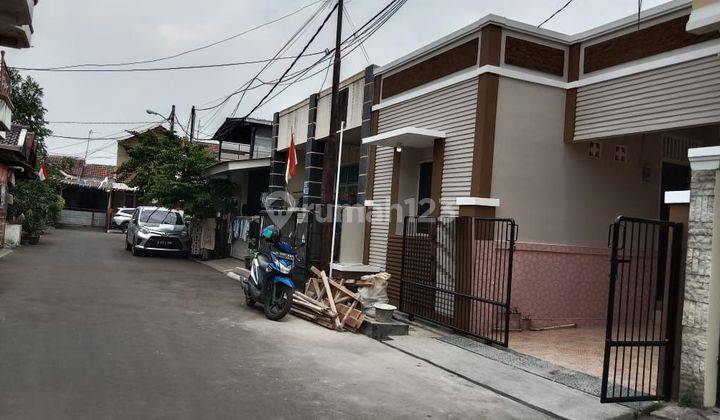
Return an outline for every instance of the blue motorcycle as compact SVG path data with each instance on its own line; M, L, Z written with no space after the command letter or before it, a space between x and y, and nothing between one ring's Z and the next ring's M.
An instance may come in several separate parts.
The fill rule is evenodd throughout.
M288 242L280 240L280 232L276 227L271 225L264 228L260 234L261 239L267 242L270 247L269 255L261 252L257 252L252 262L249 278L242 283L247 306L253 306L257 301L264 305L264 313L268 319L276 321L282 319L291 309L293 300L294 284L291 278L291 274L295 265L296 255L294 248Z

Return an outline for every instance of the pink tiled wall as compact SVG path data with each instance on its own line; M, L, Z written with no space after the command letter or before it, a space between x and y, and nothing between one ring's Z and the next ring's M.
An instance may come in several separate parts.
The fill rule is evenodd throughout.
M606 319L610 263L610 249L541 244L517 243L514 257L512 285L511 307L517 307L524 316L529 315L533 322L533 326L546 326L567 323L576 323L581 326L594 325L602 325Z

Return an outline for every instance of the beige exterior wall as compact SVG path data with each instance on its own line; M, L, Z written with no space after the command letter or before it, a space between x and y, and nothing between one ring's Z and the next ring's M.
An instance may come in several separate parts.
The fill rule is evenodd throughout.
M492 186L492 197L501 200L496 216L514 218L520 227L520 241L529 242L597 247L606 247L608 226L617 215L657 218L660 204L660 142L658 136L635 137L602 142L602 158L597 160L588 156L589 143L563 144L565 90L501 77L499 90ZM613 162L615 144L627 144L629 157L627 164Z
M693 8L693 10L706 6L708 6L712 4L720 3L720 0L693 0L692 4Z

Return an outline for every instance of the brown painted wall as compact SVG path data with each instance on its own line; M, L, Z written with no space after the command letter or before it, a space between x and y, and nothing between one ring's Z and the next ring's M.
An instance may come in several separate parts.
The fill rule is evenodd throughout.
M383 78L382 87L382 97L385 98L396 95L403 92L454 73L463 69L475 66L477 62L478 52L478 39L474 39L412 66L399 72Z
M707 34L697 35L686 32L685 27L689 16L684 16L636 31L586 47L584 53L584 73L589 73L624 63L714 39L720 38L720 32L715 31Z
M565 54L563 50L521 39L508 36L505 42L505 60L506 64L517 66L554 75L560 76L564 75Z

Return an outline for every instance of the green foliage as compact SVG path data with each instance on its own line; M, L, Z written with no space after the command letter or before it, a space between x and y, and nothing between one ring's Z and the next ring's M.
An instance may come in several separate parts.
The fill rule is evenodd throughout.
M53 132L46 127L45 116L46 110L43 105L43 99L44 93L42 88L31 76L23 77L17 70L11 70L12 93L11 98L14 107L13 116L13 122L28 127L28 130L34 132L38 143L38 157L44 157L46 153L44 138Z
M11 219L17 219L22 220L23 231L24 230L30 233L34 233L53 225L58 221L61 211L64 206L64 200L52 185L48 182L37 180L26 180L16 185L12 190L13 198L13 203L9 208L9 215Z
M182 209L188 214L197 217L212 217L218 212L228 212L233 208L234 186L229 180L209 179L204 176L204 171L216 161L207 149L194 143L188 142L168 132L162 133L149 131L144 133L134 133L139 139L138 146L125 146L130 159L119 167L117 173L121 179L129 179L129 185L140 189L144 194L142 200L147 204L156 204L164 207Z

